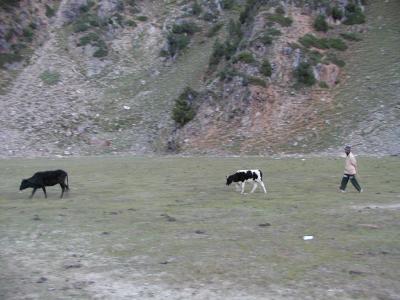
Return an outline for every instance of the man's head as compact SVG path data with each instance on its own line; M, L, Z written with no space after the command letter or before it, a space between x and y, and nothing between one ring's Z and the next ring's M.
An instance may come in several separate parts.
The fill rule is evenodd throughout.
M346 145L344 149L345 153L348 155L351 151L351 146L350 145Z

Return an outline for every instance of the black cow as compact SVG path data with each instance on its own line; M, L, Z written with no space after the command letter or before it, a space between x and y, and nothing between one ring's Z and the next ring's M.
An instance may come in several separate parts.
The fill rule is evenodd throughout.
M239 188L239 183L241 187L241 194L245 193L244 192L245 183L248 182L253 182L253 189L252 187L251 193L253 193L257 187L257 184L261 184L260 185L265 193L267 193L265 186L262 180L263 179L263 175L261 171L262 170L239 170L233 174L227 177L226 185L230 185L231 183L235 183L238 190Z
M61 170L57 170L53 171L49 171L39 172L35 173L32 177L27 179L23 179L20 186L20 191L29 188L33 188L32 194L31 194L30 198L32 198L38 188L42 188L46 198L47 196L45 186L53 186L57 184L60 184L62 191L60 198L62 198L65 190L69 190L68 179L68 175L65 171ZM66 178L66 183L64 182Z

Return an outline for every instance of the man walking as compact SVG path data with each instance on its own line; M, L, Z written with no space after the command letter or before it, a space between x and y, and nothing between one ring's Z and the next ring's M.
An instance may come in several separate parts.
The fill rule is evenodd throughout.
M357 162L355 157L351 151L351 146L347 145L346 145L344 149L346 154L345 166L344 175L343 175L340 187L340 191L345 192L346 187L349 180L350 180L353 185L357 190L358 192L362 192L363 190L359 184L356 178L357 168Z

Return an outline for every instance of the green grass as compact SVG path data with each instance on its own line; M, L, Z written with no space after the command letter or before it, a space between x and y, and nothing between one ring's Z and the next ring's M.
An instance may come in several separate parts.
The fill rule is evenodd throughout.
M398 258L400 249L398 237L400 211L391 207L400 203L398 189L400 160L396 158L358 158L361 174L360 181L366 192L357 194L350 185L346 194L336 192L343 172L343 159L316 158L275 160L258 157L240 158L183 158L100 157L73 159L12 159L0 161L0 182L2 193L0 197L0 261L2 265L2 283L0 293L4 298L23 298L37 294L40 299L82 298L119 298L121 292L135 299L135 287L152 292L156 298L187 298L181 294L190 285L194 292L206 293L210 298L229 299L238 294L243 298L273 298L284 291L286 298L306 299L310 295L317 299L387 299L400 292L397 281L400 274ZM61 168L68 171L71 190L65 199L59 199L60 187L48 187L48 200L39 190L33 200L28 199L29 191L17 194L20 179L30 176L34 171ZM241 195L225 185L225 176L241 168L259 168L263 171L268 192L267 196L258 190L253 194ZM81 263L81 268L65 269L65 263ZM314 241L303 241L303 235L314 235ZM41 284L35 283L42 276L49 280ZM163 291L171 293L167 297Z
M319 38L312 34L307 34L300 38L299 37L299 41L305 48L314 47L320 49L335 49L341 51L343 51L347 49L347 45L346 44L342 39L338 38Z
M277 23L284 27L288 27L292 25L293 21L291 18L283 16L282 14L276 14L274 15L270 15L268 16L268 20L274 23Z
M51 70L45 70L40 76L41 79L45 84L50 85L54 85L58 83L61 79L61 75L57 72L49 71Z
M362 41L362 39L359 34L358 34L354 32L345 32L347 33L342 33L340 34L342 38L346 39L344 40L353 41Z

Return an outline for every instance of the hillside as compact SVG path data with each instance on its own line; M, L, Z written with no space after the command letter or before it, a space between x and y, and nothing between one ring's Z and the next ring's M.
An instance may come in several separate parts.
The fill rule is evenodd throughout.
M131 1L114 0L10 1L2 0L1 5L0 44L0 124L0 156L86 155L111 153L158 154L170 153L231 155L239 154L311 153L336 151L345 142L359 145L358 151L369 154L399 154L400 148L397 141L399 124L398 108L399 54L395 51L399 38L395 12L399 5L396 1L362 3L346 1L334 1L329 5L324 1ZM313 25L319 14L323 16L322 29ZM346 26L352 16L360 17L365 14L367 23L359 19ZM344 15L340 19L334 14L335 9Z

